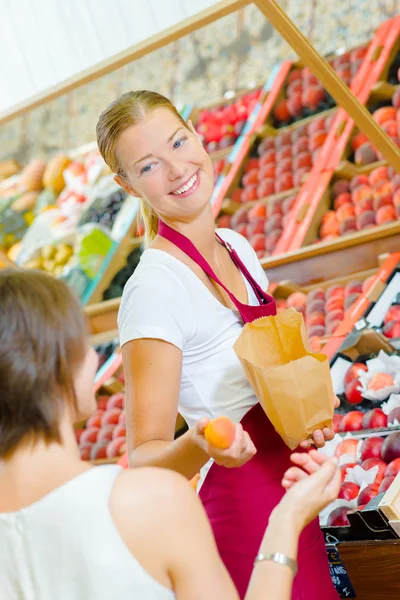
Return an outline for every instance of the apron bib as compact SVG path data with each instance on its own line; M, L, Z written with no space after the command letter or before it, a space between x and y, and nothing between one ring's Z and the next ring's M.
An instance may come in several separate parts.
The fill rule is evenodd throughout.
M237 588L240 598L244 598L253 568L254 560L258 552L271 513L286 491L281 485L282 476L290 465L291 451L275 431L260 404L256 404L241 420L242 427L249 433L258 453L242 467L229 469L213 463L201 487L199 495L209 518L220 555ZM339 598L331 579L323 536L317 518L304 529L299 541L298 556L299 569L293 584L292 600L335 600ZM253 278L234 249L217 235L219 241L227 248L232 260L251 285L260 304L253 306L241 303L219 280L207 262L190 240L160 221L158 234L175 244L199 265L205 273L226 291L246 324L262 317L276 315L275 299L265 292Z

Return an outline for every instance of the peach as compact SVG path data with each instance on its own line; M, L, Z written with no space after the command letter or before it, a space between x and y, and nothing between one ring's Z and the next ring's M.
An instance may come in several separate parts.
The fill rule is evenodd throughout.
M349 203L343 204L337 209L336 213L339 223L343 223L342 222L349 217L354 217L355 215L355 210L354 206L351 202Z
M372 115L375 121L381 125L386 122L392 120L396 120L396 113L397 111L395 107L386 106L378 109L374 111Z
M307 87L304 87L302 95L302 99L303 105L311 109L311 110L315 110L321 102L325 99L326 95L325 91L323 87L319 85L311 85Z
M311 327L317 325L325 326L325 315L321 313L315 313L317 314L312 314L311 316L306 318L306 323L307 327Z
M325 223L332 222L337 222L336 212L331 210L332 211L328 211L322 216L321 223L323 226Z
M308 328L308 334L310 339L313 338L317 337L319 338L324 336L325 334L325 327L322 325L314 325L314 326Z
M249 171L242 177L242 183L243 187L245 187L250 184L258 184L259 182L259 174L260 174L258 169L253 169Z
M289 114L293 117L297 117L301 115L303 110L302 93L302 87L301 83L296 82L291 85L298 85L298 91L291 93L288 99L287 103L287 107Z
M103 440L94 444L91 449L90 456L90 460L96 460L103 459L107 458L107 452L106 454L107 444L108 442Z
M336 218L334 221L332 218L321 225L320 232L320 237L323 239L327 237L329 235L338 235L340 232L340 225Z
M358 216L365 212L374 210L374 201L372 197L366 197L355 205L355 215Z
M242 201L245 202L250 202L256 200L258 196L257 195L258 186L255 184L249 184L243 189L242 196Z
M315 289L310 291L307 296L307 303L311 303L315 300L325 300L325 291L321 288L317 288Z
M368 228L375 225L376 223L376 215L375 211L366 211L357 217L357 229L360 230Z
M382 180L387 180L389 179L388 174L388 170L387 166L382 166L374 169L369 173L369 178L368 176L370 186L372 187L376 184Z
M104 412L104 410L100 410L98 409L89 418L86 423L86 428L97 427L95 428L100 428L101 424L101 418Z
M275 140L275 147L280 150L283 146L287 146L291 144L291 131L287 131L282 133L275 137L274 142Z
M257 202L253 207L249 209L247 214L247 218L249 222L254 221L256 221L261 218L266 218L267 212L266 206L265 204L261 202Z
M350 193L346 192L345 193L341 193L335 197L334 204L334 208L336 212L341 206L348 204L352 205L352 198Z
M340 432L355 431L361 430L362 428L363 412L359 411L351 411L346 414L341 422L340 427ZM345 441L350 441L349 439ZM357 440L355 440L358 445Z
M373 192L372 188L368 185L361 184L363 185L360 185L352 191L352 199L355 204L357 204L363 200L367 198L373 198Z
M97 409L100 410L106 410L107 406L107 401L108 403L109 396L103 395L102 396L98 396L96 400L97 404Z
M256 252L259 251L265 251L266 245L266 241L265 234L263 233L258 233L254 235L249 240L251 245Z
M231 228L231 219L230 215L221 215L217 220L217 224L218 228Z
M335 456L339 457L346 454L354 455L355 457L357 456L357 452L358 440L349 438L340 442L336 448L335 452Z
M282 204L281 200L277 199L271 199L267 204L267 216L269 219L272 215L277 214L282 215L283 211L282 210Z
M378 156L375 150L370 142L366 142L355 151L355 155L354 157L356 165L364 165L372 163L378 160Z
M259 164L260 168L265 165L269 163L271 163L275 164L276 162L276 150L271 150L269 149L262 153L259 160Z
M398 124L396 120L392 119L393 120L389 120L382 124L382 129L387 133L389 137L393 138L397 138L398 134Z
M303 84L301 78L298 78L288 84L287 89L287 94L288 96L292 96L298 93L298 92L302 92L303 86Z
M276 162L278 163L286 158L291 158L292 156L292 146L290 145L285 145L280 148L280 149L276 151Z
M308 151L309 147L309 140L307 136L303 136L299 138L293 143L292 150L292 155L296 155L300 153L301 152Z
M269 253L273 251L275 248L282 234L282 229L276 229L267 235L266 244L266 249Z
M380 198L384 197L390 199L391 202L392 198L392 189L391 184L389 181L385 180L381 180L376 183L373 187L373 194L374 198Z
M264 218L259 218L257 219L253 219L248 225L248 237L252 237L257 234L263 234L265 233L265 229L266 219Z
M307 300L307 296L302 292L293 292L287 299L287 308L294 308L298 310L300 306L304 310L306 305Z
M308 136L311 136L318 132L324 132L326 131L325 122L325 118L323 117L319 117L315 118L308 124L307 129Z
M113 409L106 410L102 416L101 423L102 427L106 425L113 424L117 424L119 420L120 412L121 414L121 409L117 408L111 408Z
M351 144L354 151L355 151L361 146L369 141L366 135L362 132L358 132L353 138Z
M235 424L227 416L221 416L214 419L208 423L204 431L204 435L209 444L222 450L227 449L231 446L235 438L236 430Z
M313 151L322 146L324 143L327 137L327 133L319 132L315 134L310 138L309 145L310 150Z
M345 180L338 180L333 184L332 189L332 197L335 198L339 196L339 195L346 194L350 192L350 185L349 181Z
M386 223L388 223L396 220L396 215L395 210L393 206L382 206L377 210L376 215L376 224L379 225Z
M80 459L83 460L90 460L91 450L93 446L93 444L88 442L84 444L79 446Z
M338 297L332 296L334 297L329 298L326 303L325 308L326 313L330 313L332 311L336 309L340 309L343 310L344 306L344 298L342 297Z
M370 380L368 383L368 389L376 391L389 387L393 386L394 382L392 375L385 373L376 373Z
M400 88L397 88L395 92L392 97L392 105L397 109L399 109L400 107Z
M110 425L106 425L102 427L98 433L97 440L97 442L107 441L111 440L113 436L113 432L115 428L115 425L111 424Z
M357 224L356 217L352 215L350 215L346 217L340 222L340 230L339 228L340 235L344 235L353 232L357 231Z
M282 100L275 106L274 113L276 119L281 122L289 121L290 119L290 113L288 109L288 103L286 99Z
M264 230L267 235L271 233L276 229L282 229L283 227L283 219L281 214L276 213L271 215L265 223L265 225Z
M276 175L278 176L282 174L283 173L287 172L291 173L292 171L292 158L288 157L283 159L278 163L277 162L276 171Z
M307 127L308 126L304 125L302 126L298 126L294 129L291 130L290 139L290 141L292 144L296 142L299 138L304 137L308 137L307 131Z
M113 439L109 442L107 446L106 451L107 458L114 458L123 454L126 450L126 441L125 437L117 437Z
M327 324L332 322L335 321L339 321L343 320L344 315L344 311L341 308L337 308L332 310L327 314L327 316L326 320Z
M367 175L362 174L356 176L352 178L349 184L350 190L352 192L358 187L362 185L366 185L369 186L369 179Z
M342 320L342 319L339 320L329 321L326 326L326 335L333 335L340 324L341 324Z
M347 310L358 300L361 294L361 292L357 293L352 293L348 295L345 299L344 304L344 309Z
M248 159L246 163L245 164L244 170L246 173L254 169L258 169L259 167L259 159L255 157L251 157L253 158Z
M308 296L307 297L307 304L306 311L307 315L317 314L320 313L324 313L325 309L325 302L323 298L316 298L311 301L310 300Z
M230 195L230 197L232 201L240 203L243 202L243 197L242 199L243 192L243 188L238 188L234 190L233 191Z
M398 304L393 304L388 310L385 315L384 320L384 324L388 323L391 321L400 321L400 305Z
M90 443L92 444L96 442L99 431L99 427L90 426L92 427L85 428L80 437L80 444L82 445L86 443Z
M344 298L345 293L344 292L344 287L339 285L331 285L326 291L326 299L328 300L333 297Z
M294 187L300 187L304 182L307 175L310 171L312 167L310 166L305 166L307 167L300 168L293 176L293 181Z
M257 149L257 152L259 156L260 156L267 152L275 149L275 141L274 137L267 137L262 140Z
M293 207L295 203L296 199L296 195L292 195L285 198L282 201L282 210L284 214L289 212Z
M395 478L396 477L392 477L388 476L390 477L385 477L380 484L378 491L378 494L384 493L389 489Z
M257 198L263 198L271 195L274 194L275 188L275 180L272 178L262 180L259 185L257 187Z
M345 293L345 297L353 293L361 293L362 291L362 282L357 280L351 280L351 281L347 283L344 289Z
M118 424L126 424L126 412L124 408L121 412L119 419Z
M293 170L297 171L301 168L312 165L312 157L309 151L303 151L293 158Z
M126 437L126 425L121 423L114 427L112 437L113 439L117 437Z
M275 163L268 163L260 167L258 176L259 182L265 179L271 178L275 177L279 168Z
M275 184L275 193L279 193L293 188L293 178L291 174L289 173L284 173L278 177L277 178Z
M393 194L394 193L396 193L399 189L400 191L400 174L395 174L391 179L390 177L390 182Z
M114 393L109 399L107 403L107 409L117 408L121 409L125 407L125 394L121 393Z

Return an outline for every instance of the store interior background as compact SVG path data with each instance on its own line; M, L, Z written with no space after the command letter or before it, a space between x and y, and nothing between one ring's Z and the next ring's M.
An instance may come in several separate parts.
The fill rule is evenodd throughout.
M253 83L263 83L274 66L282 60L293 58L293 50L271 26L255 6L251 5L181 39L147 55L113 72L7 122L0 126L0 159L14 158L23 165L32 157L47 158L61 150L76 148L95 139L95 126L100 112L120 94L133 89L153 89L168 96L176 103L197 103L203 105L221 97L226 92ZM280 0L280 5L319 52L325 55L338 48L353 48L369 39L379 24L399 13L400 0L310 0L303 2L296 0Z

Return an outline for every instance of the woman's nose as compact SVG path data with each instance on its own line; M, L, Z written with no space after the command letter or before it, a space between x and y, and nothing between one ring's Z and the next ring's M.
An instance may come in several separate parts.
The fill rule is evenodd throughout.
M170 162L169 167L169 177L171 181L181 178L185 175L186 169L185 165L181 162L175 161L174 162Z

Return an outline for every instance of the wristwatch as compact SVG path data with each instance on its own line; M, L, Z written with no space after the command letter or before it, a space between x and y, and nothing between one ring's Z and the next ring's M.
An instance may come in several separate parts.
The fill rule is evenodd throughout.
M271 561L283 565L288 566L292 570L294 575L296 575L298 569L298 565L297 561L288 557L281 553L273 553L269 554L259 553L256 557L254 562L255 566L258 562L267 561Z

